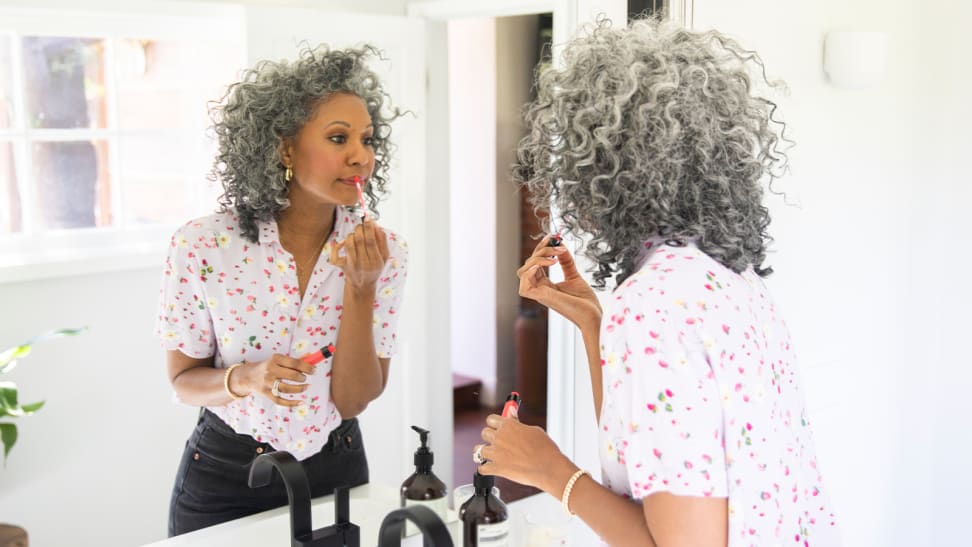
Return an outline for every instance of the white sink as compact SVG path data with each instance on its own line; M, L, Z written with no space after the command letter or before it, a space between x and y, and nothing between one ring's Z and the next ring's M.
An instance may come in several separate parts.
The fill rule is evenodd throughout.
M290 535L289 507L279 508L150 544L144 547L243 547L288 546ZM399 507L400 503L397 490L390 487L371 484L350 489L350 520L360 528L361 538L361 547L373 547L377 545L378 530L385 516ZM311 507L312 529L318 529L334 523L334 507L333 496L326 496L312 501ZM458 540L458 523L451 511L447 521L454 540ZM402 546L422 546L421 536L417 535L404 539Z
M279 508L150 544L144 547L285 547L290 545L289 507ZM361 547L376 547L379 527L385 516L399 507L398 489L387 486L371 484L350 489L350 520L360 527ZM544 528L530 525L530 518L556 514L562 510L559 501L545 494L540 494L510 503L512 542L513 547L528 547ZM569 547L587 547L600 545L599 538L577 517L568 519L566 524ZM332 495L312 500L312 527L317 530L334 522L334 505ZM451 510L445 520L456 547L461 546L459 523ZM414 535L402 540L402 547L422 547L422 535ZM562 521L558 528L564 528Z

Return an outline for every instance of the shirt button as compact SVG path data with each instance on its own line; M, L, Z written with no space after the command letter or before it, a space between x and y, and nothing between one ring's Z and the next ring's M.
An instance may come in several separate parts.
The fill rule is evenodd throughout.
M193 459L198 461L200 457L199 453L197 452L193 454Z
M257 447L256 449L256 453L258 454L262 454L264 452L264 448L262 447Z

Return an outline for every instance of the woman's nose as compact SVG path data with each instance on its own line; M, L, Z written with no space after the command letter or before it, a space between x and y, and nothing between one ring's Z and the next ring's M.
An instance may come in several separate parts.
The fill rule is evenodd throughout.
M362 144L359 144L350 151L348 158L348 163L351 165L365 165L369 164L373 157L373 153L370 148Z

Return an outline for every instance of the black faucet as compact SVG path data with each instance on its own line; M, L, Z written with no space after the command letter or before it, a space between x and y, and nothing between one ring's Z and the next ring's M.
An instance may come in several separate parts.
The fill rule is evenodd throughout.
M260 455L254 459L251 465L248 483L251 488L266 486L270 483L274 467L279 472L286 487L290 509L291 533L291 547L360 547L360 528L349 520L349 492L347 487L339 487L335 489L335 524L316 530L311 529L310 488L303 466L289 453L284 450Z
M384 518L379 530L378 547L400 547L403 528L406 520L411 520L422 533L424 547L454 547L451 537L443 521L429 508L419 505L415 505L392 511Z

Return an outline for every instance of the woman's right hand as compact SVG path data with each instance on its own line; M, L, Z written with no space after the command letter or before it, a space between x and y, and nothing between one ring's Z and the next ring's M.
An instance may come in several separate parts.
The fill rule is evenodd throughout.
M573 257L563 244L555 247L548 247L549 234L539 242L532 254L516 272L520 281L519 288L519 295L534 300L561 314L583 331L599 329L602 311L597 296L589 285L578 272ZM561 266L564 276L564 281L554 283L548 278L546 268L557 264Z
M307 375L314 373L316 367L303 361L281 354L275 354L261 362L241 367L245 372L245 386L248 392L260 395L281 406L296 407L305 402L300 399L293 399L285 398L284 394L296 394L303 393L310 385L306 383ZM280 379L278 386L279 396L272 393L274 383Z

